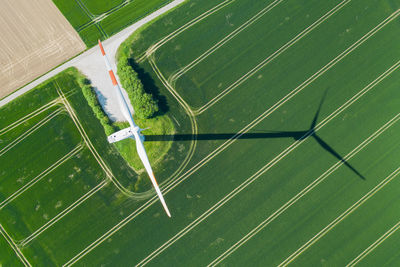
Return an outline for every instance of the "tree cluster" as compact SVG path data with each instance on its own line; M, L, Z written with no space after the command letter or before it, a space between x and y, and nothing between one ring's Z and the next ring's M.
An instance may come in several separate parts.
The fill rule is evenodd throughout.
M150 118L155 116L159 109L158 104L151 94L145 92L143 85L138 76L138 75L129 63L127 56L121 56L118 60L117 73L119 77L122 86L126 91L134 110L136 116L143 119Z
M88 79L84 78L80 78L78 81L81 88L84 96L95 115L102 125L107 136L112 134L115 130L110 121L107 115L102 108L98 100L97 96Z

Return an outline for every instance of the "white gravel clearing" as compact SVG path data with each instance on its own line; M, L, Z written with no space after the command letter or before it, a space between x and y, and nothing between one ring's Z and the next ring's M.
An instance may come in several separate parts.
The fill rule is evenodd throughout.
M99 47L95 46L80 55L61 65L55 69L45 74L41 77L18 90L4 99L0 100L0 107L4 105L37 86L41 83L62 71L70 67L76 67L90 79L92 84L99 96L99 99L104 109L111 119L115 121L124 121L124 118L119 108L118 102L114 93L112 84L107 72ZM101 43L102 44L114 70L116 73L115 55L118 48L123 41L127 38L136 30L145 24L180 4L186 0L176 0L154 12L118 33ZM125 90L123 90L124 95L127 97Z

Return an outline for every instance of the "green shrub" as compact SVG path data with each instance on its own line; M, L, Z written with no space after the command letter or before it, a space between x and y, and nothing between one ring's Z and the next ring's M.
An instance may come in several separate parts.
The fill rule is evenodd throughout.
M137 106L141 106L139 108L144 118L148 118L153 117L154 114L158 112L158 105L156 101L154 100L150 94L144 93L139 98L135 99L137 102Z
M78 83L82 89L83 94L85 98L92 110L95 115L102 125L107 136L115 132L115 130L110 120L106 114L101 106L96 94L93 88L91 87L90 82L88 79L82 76L78 78Z
M108 124L104 125L103 125L106 135L108 136L115 132L115 131L114 127Z
M109 120L108 116L105 116L101 118L101 123L102 125L106 125L110 124L110 120Z
M154 117L154 116L158 111L159 109L157 101L152 97L152 95L145 92L143 85L134 69L130 65L127 56L121 56L118 60L117 73L120 79L121 85L125 89L127 93L131 103L134 109L136 116L142 119Z

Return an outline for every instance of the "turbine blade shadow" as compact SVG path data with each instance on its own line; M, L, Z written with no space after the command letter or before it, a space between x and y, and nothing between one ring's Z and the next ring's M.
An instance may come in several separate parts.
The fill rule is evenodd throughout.
M322 106L325 100L327 93L327 89L323 95L316 113L312 121L310 129L306 131L276 131L249 133L242 134L238 139L255 139L278 138L292 138L296 140L301 140L306 138L312 136L323 149L330 153L362 179L365 180L367 179L360 173L332 148L315 133L315 129ZM203 140L225 140L230 139L237 135L237 133L208 133L203 134L199 134L195 135L189 134L165 135L146 135L146 141L180 141Z
M324 141L314 133L312 136L320 145L323 148L334 156L350 169L358 176L362 179L365 180L367 179L361 174L352 166L341 156L330 146Z
M313 130L314 130L315 126L316 126L320 111L327 94L327 90L326 90L323 95L318 108L316 113L311 124L310 129Z
M181 141L202 140L225 140L230 139L236 135L236 133L216 133L218 134L210 133L209 134L198 134L194 136L190 134L163 135L146 135L146 141ZM286 132L276 132L254 133L246 133L240 136L238 139L256 139L277 138L291 138L298 139L306 133L305 131L295 131L291 132L290 131Z

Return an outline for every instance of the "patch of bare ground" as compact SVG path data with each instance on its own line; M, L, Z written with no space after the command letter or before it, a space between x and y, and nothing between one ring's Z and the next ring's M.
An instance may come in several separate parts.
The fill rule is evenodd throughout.
M75 55L82 51L86 48L79 36L62 14L57 8L51 0L2 0L0 10L0 52L0 79L3 83L0 87L0 98L4 97L20 87L41 75Z

